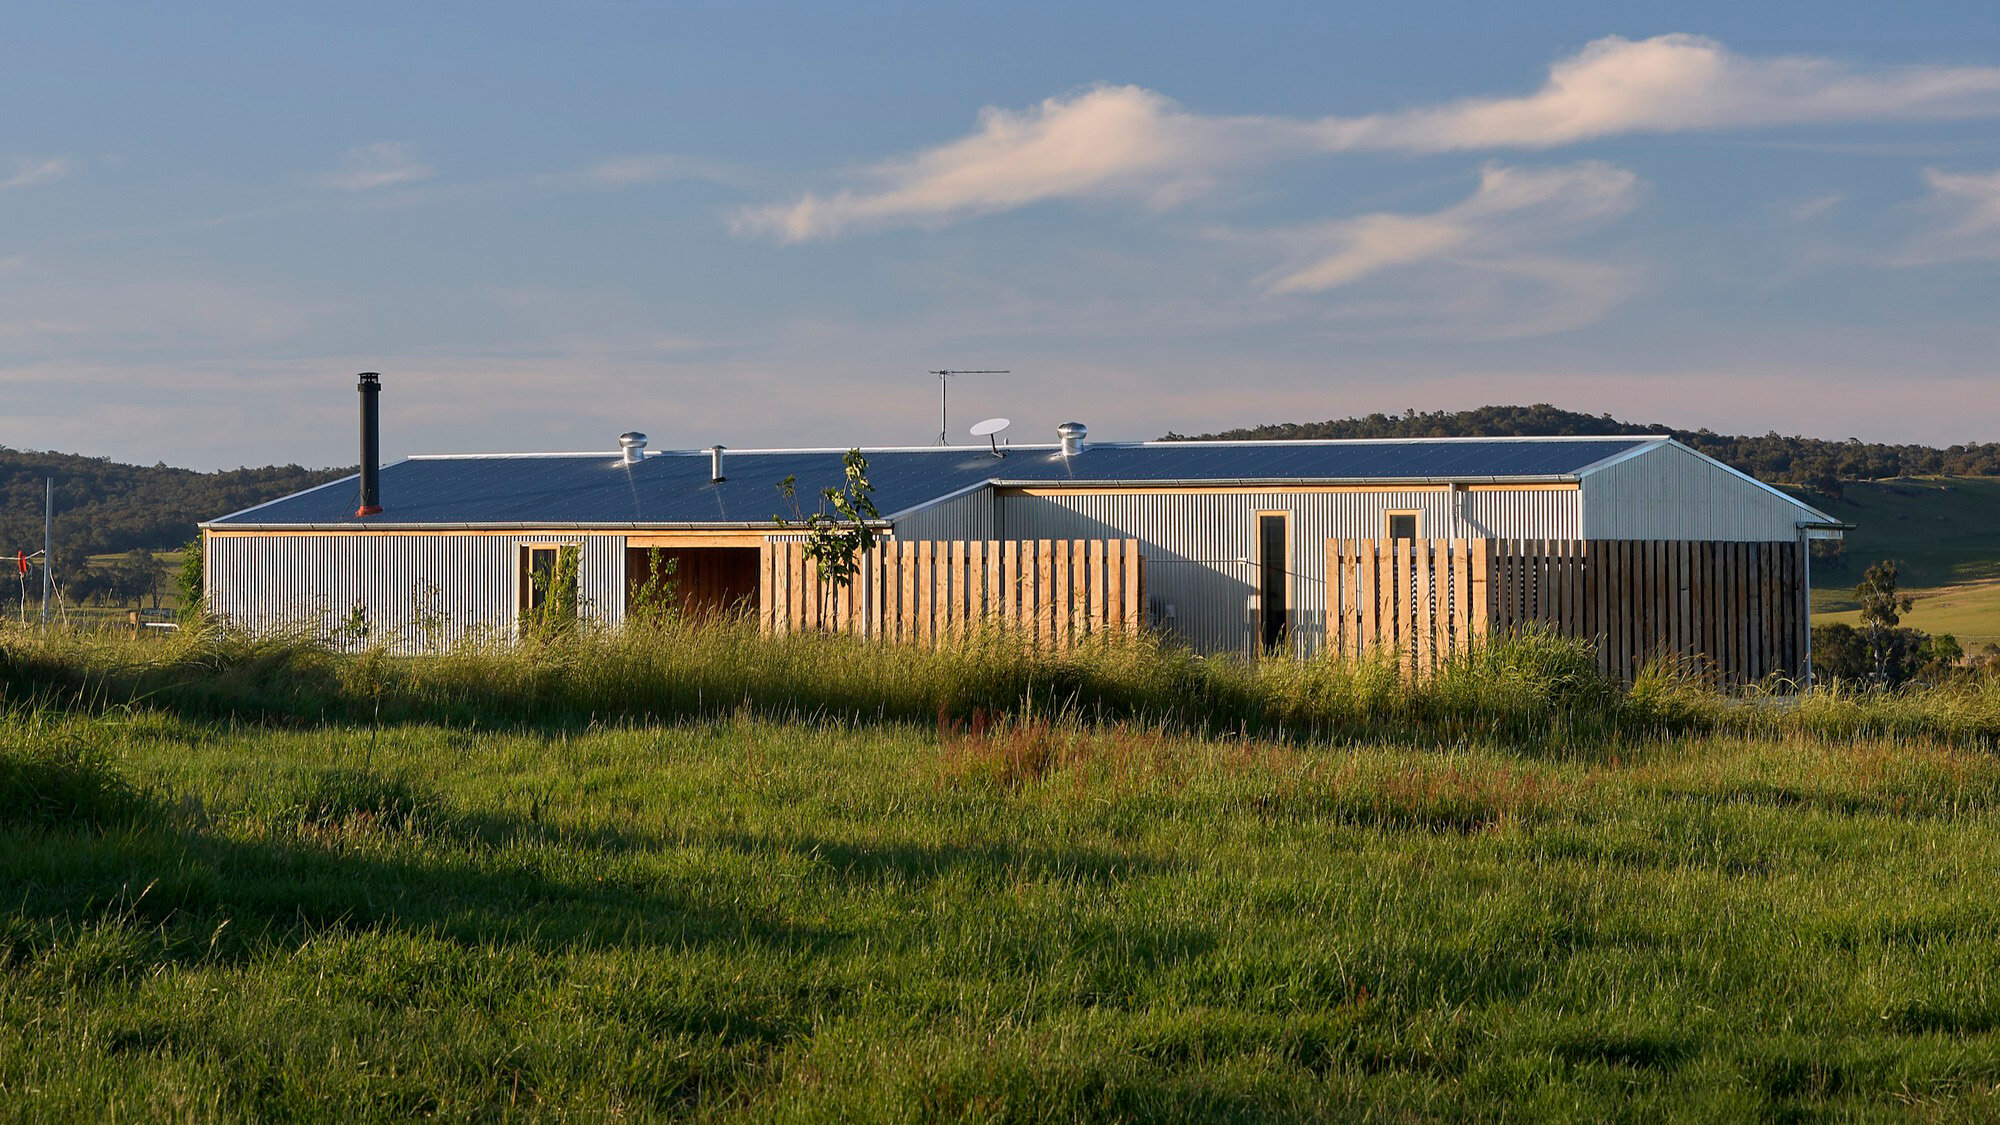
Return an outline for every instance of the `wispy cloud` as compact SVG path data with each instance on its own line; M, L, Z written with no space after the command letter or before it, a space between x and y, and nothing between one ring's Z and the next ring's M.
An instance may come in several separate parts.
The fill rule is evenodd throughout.
M980 113L978 129L963 138L866 170L878 188L806 195L795 202L747 209L733 217L735 231L796 242L869 226L900 224L932 225L1055 199L1134 198L1162 207L1201 193L1223 178L1286 157L1368 150L1434 152L1514 148L1542 149L1618 135L1823 123L2000 117L2000 68L1927 66L1864 69L1822 58L1739 56L1712 39L1675 33L1642 40L1607 37L1554 64L1540 88L1524 96L1471 98L1377 115L1309 119L1192 114L1161 93L1134 86L1097 86L1020 111L989 107Z
M576 179L590 186L612 189L640 186L682 180L707 180L724 181L730 178L728 170L718 162L705 158L679 154L633 154L606 158L579 172Z
M416 146L408 143L383 141L352 148L343 153L339 169L320 177L320 182L333 188L357 192L429 179L436 173L418 159Z
M1442 258L1493 255L1567 234L1625 213L1632 207L1639 181L1631 171L1592 161L1563 167L1531 169L1490 164L1482 170L1478 188L1463 202L1430 214L1378 213L1285 232L1286 243L1303 248L1320 248L1313 260L1283 272L1267 286L1271 293L1317 292L1341 286L1381 270Z
M1917 237L1894 263L1900 265L1924 265L1956 260L2000 258L2000 171L1955 173L1933 168L1925 170L1925 178L1931 190L1926 206L1943 220L1941 225Z
M22 158L14 161L14 173L0 180L0 191L26 187L52 181L63 177L73 170L74 162L65 157L47 158Z
M1793 223L1808 223L1823 217L1841 205L1846 200L1843 193L1834 192L1823 194L1797 202L1788 208L1785 213L1787 218Z

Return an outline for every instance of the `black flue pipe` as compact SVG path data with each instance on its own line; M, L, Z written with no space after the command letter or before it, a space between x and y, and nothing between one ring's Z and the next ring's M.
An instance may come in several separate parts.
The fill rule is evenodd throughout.
M379 484L380 460L379 409L379 373L367 372L359 374L357 387L360 397L360 470L359 506L356 512L357 517L365 517L381 512Z

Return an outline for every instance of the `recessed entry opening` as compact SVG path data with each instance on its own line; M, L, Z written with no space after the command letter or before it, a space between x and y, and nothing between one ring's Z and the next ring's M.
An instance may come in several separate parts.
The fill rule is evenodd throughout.
M626 552L627 616L671 610L688 618L710 620L725 616L755 614L759 603L759 549L755 547L709 547L687 548L629 547Z
M1268 651L1276 648L1285 640L1289 626L1289 513L1260 513L1257 518L1258 524L1259 625L1262 649Z

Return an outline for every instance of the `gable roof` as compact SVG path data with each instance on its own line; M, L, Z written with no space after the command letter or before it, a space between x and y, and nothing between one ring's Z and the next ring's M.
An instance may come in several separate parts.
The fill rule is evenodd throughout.
M842 483L842 450L727 450L724 482L711 482L707 450L649 452L639 464L627 465L614 453L420 456L386 466L381 471L382 514L357 519L354 475L203 524L218 529L502 528L767 527L794 513L777 486L794 477L799 506L811 511L822 489ZM1659 437L1555 438L1495 437L1340 441L1091 443L1074 458L1063 458L1054 446L1012 446L1002 458L976 446L864 450L876 505L889 518L985 485L1051 487L1555 482L1575 480L1592 466L1665 443Z

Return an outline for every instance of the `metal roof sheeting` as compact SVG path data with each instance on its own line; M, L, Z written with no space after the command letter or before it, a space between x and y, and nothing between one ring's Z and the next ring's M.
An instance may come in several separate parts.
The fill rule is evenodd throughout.
M617 453L516 456L418 457L384 467L381 474L382 513L357 519L353 477L210 521L214 528L293 527L572 527L764 525L796 513L779 492L780 481L794 477L799 509L815 510L821 490L842 483L842 451L728 450L725 482L711 482L708 450L651 452L639 464L624 464ZM1658 438L1473 438L1364 441L1094 443L1074 458L1062 458L1053 447L1011 447L1004 458L974 446L864 451L877 506L888 517L988 482L1029 485L1196 485L1543 480L1571 478L1591 465L1662 441Z

